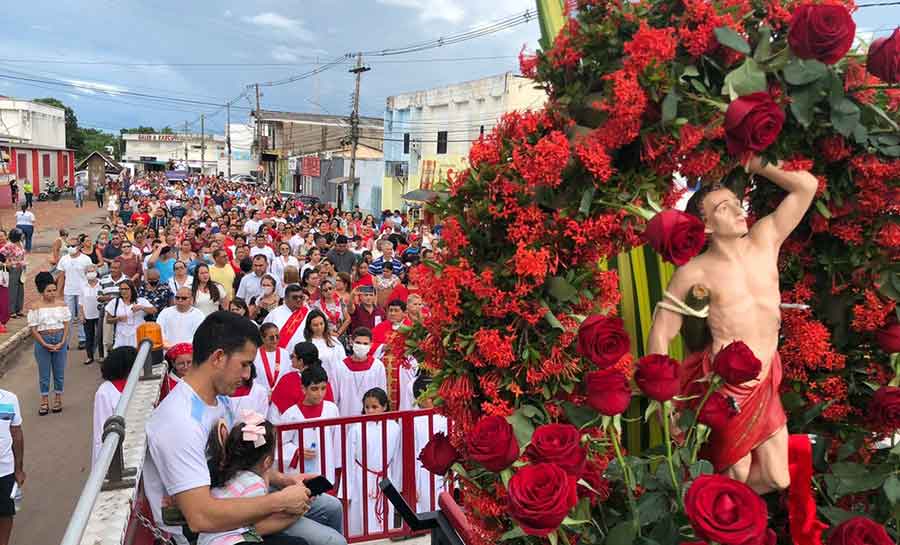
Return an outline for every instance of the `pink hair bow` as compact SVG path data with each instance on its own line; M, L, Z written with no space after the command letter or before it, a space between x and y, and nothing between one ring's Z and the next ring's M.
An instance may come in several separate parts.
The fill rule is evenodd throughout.
M244 425L242 432L243 441L252 441L256 449L266 444L266 428L262 425L265 421L265 417L252 410L242 409L242 421Z

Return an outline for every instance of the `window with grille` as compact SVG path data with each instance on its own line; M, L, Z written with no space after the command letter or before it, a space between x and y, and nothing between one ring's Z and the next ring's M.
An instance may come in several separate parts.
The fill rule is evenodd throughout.
M437 154L447 154L448 135L448 131L439 131L437 134Z
M403 140L403 153L405 154L409 154L410 150L410 134L408 133L404 133Z

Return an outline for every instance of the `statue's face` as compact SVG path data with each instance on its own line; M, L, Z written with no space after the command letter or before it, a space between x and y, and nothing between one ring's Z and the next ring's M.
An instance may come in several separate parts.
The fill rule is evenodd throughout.
M723 188L710 192L704 199L702 205L707 233L721 237L742 237L748 233L747 219L743 204L731 190Z

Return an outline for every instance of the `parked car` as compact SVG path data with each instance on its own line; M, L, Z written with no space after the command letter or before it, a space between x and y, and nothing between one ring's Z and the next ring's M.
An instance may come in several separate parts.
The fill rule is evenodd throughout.
M279 193L283 199L290 199L301 202L305 206L313 206L317 205L321 203L321 199L319 197L311 195L306 195L298 193L283 191Z
M243 184L250 184L255 185L258 183L258 179L254 176L248 175L235 175L231 177L230 181Z

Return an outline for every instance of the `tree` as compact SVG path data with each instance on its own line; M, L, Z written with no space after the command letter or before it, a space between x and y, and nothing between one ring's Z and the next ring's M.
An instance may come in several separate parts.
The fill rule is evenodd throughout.
M107 146L113 146L113 156L117 155L119 144L119 140L117 136L100 130L89 128L81 129L81 133L83 137L83 146L78 152L78 157L85 157L94 151L99 151L104 153L108 153Z
M66 143L66 147L77 151L83 146L83 138L78 126L78 121L74 110L55 98L49 97L45 98L35 99L34 102L48 105L63 109L65 113Z
M157 133L156 129L152 127L144 126L139 126L135 128L124 128L120 130L120 134L153 134Z

